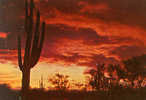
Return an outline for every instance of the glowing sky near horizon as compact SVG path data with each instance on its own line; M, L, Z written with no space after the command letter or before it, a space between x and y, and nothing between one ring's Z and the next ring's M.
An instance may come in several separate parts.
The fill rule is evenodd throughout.
M38 87L38 83L42 74L44 76L47 84L47 77L53 73L58 72L70 75L72 79L84 81L85 78L84 71L88 70L88 68L94 68L97 63L119 63L121 60L129 58L133 56L137 56L146 53L146 14L146 1L144 0L81 0L35 0L36 7L40 8L41 16L41 20L46 22L46 32L45 41L41 57L38 64L32 69L31 78L31 87ZM21 86L21 73L17 65L17 35L21 34L23 38L23 42L22 44L24 49L25 34L23 29L24 23L24 0L0 0L0 64L0 83L7 83L16 88Z
M86 68L87 67L80 67L75 65L71 65L67 67L68 66L64 67L61 67L64 65L58 64L51 64L43 63L39 63L36 67L31 70L31 80L30 84L31 88L37 88L41 87L39 86L40 82L42 76L43 77L44 85L46 89L51 88L52 88L52 86L48 81L49 77L50 78L57 73L64 74L64 75L68 75L70 76L69 79L71 81L73 80L80 83L85 83L85 78L84 74L83 74ZM18 67L17 67L13 64L10 62L6 63L8 64L4 64L0 63L0 69L1 67L0 74L0 84L7 84L12 88L16 89L20 89L21 87L21 72Z

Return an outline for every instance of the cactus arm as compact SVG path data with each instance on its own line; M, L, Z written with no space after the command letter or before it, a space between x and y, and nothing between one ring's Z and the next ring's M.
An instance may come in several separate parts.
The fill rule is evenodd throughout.
M33 44L33 48L37 48L37 46L39 42L39 38L40 36L39 37L40 33L39 35L40 31L39 29L40 25L40 12L38 10L37 14L36 25L34 39Z
M46 25L44 21L42 24L42 30L41 35L42 33L41 37L40 44L39 43L40 53L42 49L45 36L45 29Z
M36 24L34 36L33 41L32 51L31 52L31 56L35 56L36 54L36 52L37 50L36 51L38 43L39 41L39 36L40 38L39 34L40 20L40 14L38 10L37 15Z
M36 22L35 33L34 34L32 47L31 54L31 65L30 66L32 67L36 64L38 60L37 61L38 57L37 55L39 55L39 51L38 53L39 48L38 47L39 39L40 35L39 37L40 33L39 31L41 30L39 30L40 24L40 13L38 10L37 15Z
M18 61L19 67L22 72L23 69L22 61L21 52L21 37L19 35L17 41L18 39Z
M28 0L25 0L25 29L27 33L28 31L28 25L27 27L28 23L28 16L29 18L28 13Z
M42 30L40 38L41 36L40 41L40 43L38 49L38 53L37 57L39 60L43 46L45 35L45 25L46 27L45 22L43 22L42 25ZM38 61L38 60L37 59L37 61Z
M35 59L33 58L32 60L31 67L34 67L37 63L40 57L43 45L45 34L45 22L42 23L42 27L41 32L42 30L41 35L42 33L39 46L37 47L35 52L36 54L35 55Z
M29 22L31 22L27 25L29 25L29 30L28 34L31 35L29 34L33 35L31 34L33 31L33 16L34 18L33 14L34 4L33 0L31 0L30 5L30 9L29 7L30 11L30 15L29 13L30 17L29 15Z

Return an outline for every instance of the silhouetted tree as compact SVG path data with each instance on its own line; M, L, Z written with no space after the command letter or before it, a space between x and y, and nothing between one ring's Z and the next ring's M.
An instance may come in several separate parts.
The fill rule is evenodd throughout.
M35 29L34 26L34 4L33 0L30 1L30 3L29 5L27 0L25 0L25 31L27 36L26 39L25 48L24 61L22 61L21 52L21 38L22 37L18 36L18 59L19 67L22 72L22 100L28 100L27 97L27 93L29 89L30 79L30 72L31 68L33 68L37 63L40 57L40 56L42 49L44 39L45 29L45 22L42 23L41 31L40 28L40 14L39 10L37 11L35 25Z
M119 64L115 65L114 66L115 69L119 80L121 79L125 79L126 78L126 74L124 70L122 70Z
M57 73L58 74L54 74L56 75L51 78L50 77L48 81L51 82L54 87L58 90L59 90L63 91L68 89L69 87L69 78L68 80L69 76L67 75L65 75Z
M123 63L126 69L127 69L128 74L128 78L131 82L133 88L135 84L134 83L135 80L138 80L139 82L139 84L141 84L143 80L146 75L146 70L145 65L146 67L146 61L145 63L146 59L146 55L142 55L142 56L133 57L133 58L123 61ZM140 77L141 77L141 79L137 78Z
M115 66L113 64L109 64L107 68L108 77L107 78L108 82L107 83L108 90L109 89L113 87L113 85L112 81L115 80L114 75L115 74L113 74L115 70Z
M88 83L92 86L93 90L101 90L105 89L107 82L106 77L104 75L105 65L103 64L97 64L96 67L96 69L94 69L90 70L89 74L91 75L91 79L89 80L90 82Z
M89 84L92 86L93 90L108 90L114 87L114 86L118 86L119 84L119 82L122 78L124 81L127 76L126 72L122 69L121 70L121 66L117 64L117 65L110 64L106 67L103 63L102 65L100 64L98 65L96 65L96 69L91 69L89 72L89 73L91 76L90 81L89 79ZM117 81L115 76L117 73L118 79Z
M128 74L125 70L124 72L124 68L123 70L119 64L115 65L114 66L114 67L116 71L118 78L118 86L121 79L125 82L127 81L125 80L128 76Z

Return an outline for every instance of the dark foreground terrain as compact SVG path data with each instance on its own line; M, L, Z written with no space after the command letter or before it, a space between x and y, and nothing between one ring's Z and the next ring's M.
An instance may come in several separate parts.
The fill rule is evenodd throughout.
M53 91L49 91L45 92L41 90L37 91L39 90L32 90L30 93L30 100L146 100L146 88L141 88L143 89L134 89L136 90L130 89L116 89L115 91L115 89L108 92L104 92L102 91L98 92L94 92L80 91L71 91L65 92Z
M116 88L107 92L101 91L95 92L79 91L65 91L67 92L59 91L45 91L41 89L36 89L30 90L29 95L29 99L32 100L146 100L146 88L136 89L124 89ZM19 100L19 92L17 91L12 90L6 85L0 85L0 100Z
M18 99L19 95L18 97L19 92L17 91L11 90L7 85L3 84L1 85L0 86L0 100L18 100Z

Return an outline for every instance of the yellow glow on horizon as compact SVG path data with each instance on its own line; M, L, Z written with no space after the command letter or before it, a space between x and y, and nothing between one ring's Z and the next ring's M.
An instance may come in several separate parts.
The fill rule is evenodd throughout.
M38 88L39 86L39 82L42 76L44 81L45 87L46 88L51 87L51 86L48 81L48 78L52 76L56 73L60 73L65 75L69 75L71 77L69 77L70 79L75 81L76 82L84 83L85 81L85 75L83 74L87 67L78 66L73 64L74 65L66 66L62 65L64 64L50 64L44 62L38 63L31 71L31 80L30 84L31 88ZM11 88L16 89L20 89L21 85L21 72L18 67L17 67L13 64L10 62L6 63L0 63L1 70L0 71L0 84L8 84Z
M45 86L46 88L50 87L50 84L48 82L48 78L52 76L56 73L64 74L65 75L69 75L71 80L75 80L74 81L83 83L85 82L85 78L84 74L83 74L86 69L86 67L83 67L75 65L65 66L62 64L51 64L43 63L39 63L37 66L32 69L31 74L31 85L34 89L34 86L36 89L39 85L39 80L41 79L41 75L43 77Z
M0 74L0 84L7 84L11 86L9 87L16 88L17 88L21 86L21 73L18 68L19 67L17 67L10 62L6 63L0 63L0 69L1 67Z

